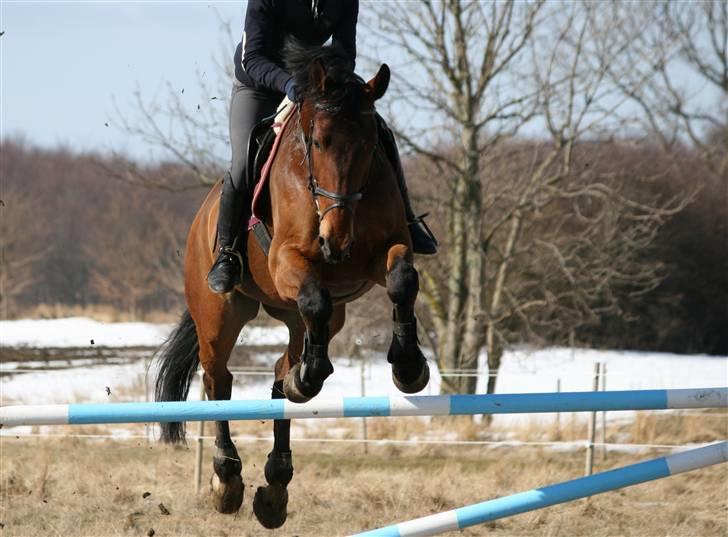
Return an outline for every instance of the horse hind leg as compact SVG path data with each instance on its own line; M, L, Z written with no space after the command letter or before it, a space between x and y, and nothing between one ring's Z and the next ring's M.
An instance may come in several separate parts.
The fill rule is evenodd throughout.
M197 324L200 349L200 362L204 370L203 380L208 400L229 400L231 396L233 376L226 366L240 331L246 322L255 317L259 307L258 303L240 294L235 294L216 301L208 301L203 315L198 316ZM212 501L216 511L223 513L235 513L240 509L244 495L244 484L241 476L242 462L230 435L229 425L228 421L216 421L216 452L213 458L213 475L211 479Z
M429 382L430 374L426 359L420 350L417 335L417 322L414 312L414 305L419 289L418 273L412 264L407 258L405 246L393 247L388 256L388 270L386 276L386 287L388 295L393 304L393 336L388 353L388 361L392 367L392 375L394 383L401 392L408 393L416 393L422 390Z
M268 485L258 487L253 500L253 509L257 519L266 529L273 529L281 527L287 519L288 492L287 487L293 476L292 453L290 447L290 420L274 420L274 449L269 453L264 469L264 474ZM282 391L282 380L276 380L273 385L272 392L272 399L280 399L285 397Z
M223 513L233 513L238 511L242 504L244 493L244 486L242 478L242 461L230 436L229 425L228 421L216 421L216 452L213 458L213 468L214 472L211 479L212 501L216 511ZM233 376L225 367L221 370L210 373L206 371L203 377L206 392L209 400L217 400L230 399Z
M269 453L264 470L267 486L258 487L253 502L253 507L256 517L263 526L269 529L274 529L283 525L287 518L288 491L287 486L292 479L293 475L292 455L290 447L290 420L274 420L274 443L273 450ZM304 327L301 319L297 312L265 308L271 316L285 322L289 330L289 342L287 350L276 363L275 368L276 379L272 387L272 399L285 399L283 388L283 379L295 363L299 363L299 357L302 351Z

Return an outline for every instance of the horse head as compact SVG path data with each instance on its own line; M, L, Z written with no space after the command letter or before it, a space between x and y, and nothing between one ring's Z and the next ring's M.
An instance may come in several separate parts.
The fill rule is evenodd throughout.
M378 124L374 103L385 94L390 78L388 65L382 65L376 76L367 82L355 75L346 57L334 49L314 58L307 66L304 77L297 77L304 96L299 112L299 127L304 146L309 188L318 217L318 241L325 262L335 264L348 258L355 239L354 226L357 206L366 193L371 166L378 143Z

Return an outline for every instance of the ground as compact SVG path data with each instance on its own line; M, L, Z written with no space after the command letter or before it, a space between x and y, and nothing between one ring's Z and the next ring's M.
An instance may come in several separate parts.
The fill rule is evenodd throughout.
M0 521L3 525L0 536L146 536L154 530L154 536L326 536L345 535L581 476L584 465L584 451L556 451L541 447L495 448L467 445L370 445L366 455L361 444L294 442L295 475L290 487L289 518L281 530L264 530L252 516L252 497L257 487L264 484L262 466L270 446L268 441L238 442L247 490L242 510L236 516L216 514L204 489L199 495L194 492L193 476L195 441L176 448L141 439L43 438L4 436L0 438ZM460 535L519 536L728 536L728 464L724 464L641 485L467 529ZM676 442L707 441L727 435L725 412L683 417L644 415L631 424L611 431L610 436L629 435L631 441L650 439L664 443L671 436ZM415 419L407 420L370 419L370 438L420 435L424 427L437 429L446 425L435 422L425 426ZM665 454L665 451L638 453L610 452L606 461L597 455L596 472ZM450 421L446 426L463 439L482 426L463 419L455 428ZM270 423L252 423L236 427L238 434L269 434ZM203 473L206 482L211 472L212 442L205 443ZM351 419L344 437L353 437L359 424ZM87 435L99 428L73 429ZM680 430L662 426L681 421ZM334 423L339 432L347 426L340 420ZM322 437L322 431L311 431L311 436Z
M252 499L257 487L264 484L263 465L271 446L271 422L238 422L231 425L242 458L247 491L242 510L235 516L215 513L205 487L212 471L212 440L204 440L202 492L194 491L195 440L175 449L147 439L144 425L25 427L0 430L0 536L62 537L150 536L216 537L220 536L321 537L344 535L387 525L582 476L587 414L497 416L491 425L468 418L367 418L368 453L363 452L363 420L302 420L293 427L294 478L290 486L289 519L279 531L264 530L252 514ZM64 319L47 326L36 321L0 322L0 333L16 335L18 348L0 347L0 404L143 401L149 397L154 375L145 376L150 340L161 336L157 328L140 324L104 327L79 319ZM467 529L458 535L507 537L540 536L728 537L728 463ZM576 349L548 349L532 352L521 349L507 352L498 380L499 393L554 391L557 381L563 390L590 390L594 361L608 364L608 390L724 386L727 357L683 356ZM608 412L605 440L619 450L609 451L606 461L597 449L596 472L668 454L670 449L647 449L636 444L678 445L699 444L728 438L728 411ZM364 384L367 396L395 394L385 356L372 351L366 363L339 357L322 396L359 395ZM281 331L261 330L245 334L245 356L234 357L235 367L270 366L280 353ZM235 399L269 398L271 378L250 372L235 379ZM433 363L431 385L425 393L437 393L440 375ZM554 444L521 446L489 444L507 440ZM200 397L197 381L189 392L191 401ZM34 369L30 374L12 373L16 369ZM477 441L479 445L451 443Z

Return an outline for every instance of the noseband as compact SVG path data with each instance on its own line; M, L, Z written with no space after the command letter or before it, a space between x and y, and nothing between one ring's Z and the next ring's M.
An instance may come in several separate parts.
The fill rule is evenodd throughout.
M354 209L351 204L362 199L366 190L366 185L358 192L350 194L344 194L330 191L319 186L318 181L313 171L312 154L313 132L314 122L312 118L309 124L309 129L306 135L301 124L301 107L299 104L298 111L299 126L305 149L305 153L304 157L307 162L308 170L308 188L311 193L314 202L319 223L321 222L327 213L335 209L342 209L347 210L354 214ZM335 202L322 211L319 202L319 197L325 197ZM361 114L374 114L374 111L366 111Z

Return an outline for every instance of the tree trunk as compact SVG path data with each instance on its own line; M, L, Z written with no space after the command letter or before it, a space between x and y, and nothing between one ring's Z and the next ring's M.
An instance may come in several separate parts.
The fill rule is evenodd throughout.
M495 393L498 372L501 364L501 360L503 352L503 348L495 339L494 331L489 325L487 336L488 373L487 392L489 394Z
M466 268L466 240L465 215L463 211L458 209L464 206L467 195L467 187L465 178L459 174L452 192L450 216L449 241L452 246L449 258L449 274L447 282L447 317L444 327L444 333L438 333L438 339L441 343L439 351L439 361L441 369L450 370L457 370L461 368L460 359L462 340L462 317L465 298L463 285ZM444 377L441 384L441 394L459 393L460 388L459 377Z
M483 319L485 288L485 259L482 247L483 235L482 192L478 174L479 158L477 150L477 130L468 126L463 133L463 142L466 148L464 158L468 179L468 205L465 212L467 229L466 270L465 278L467 289L467 302L463 321L464 329L460 361L462 370L476 372L478 368L478 357L485 340L485 333ZM475 393L477 386L477 376L461 377L461 393Z

